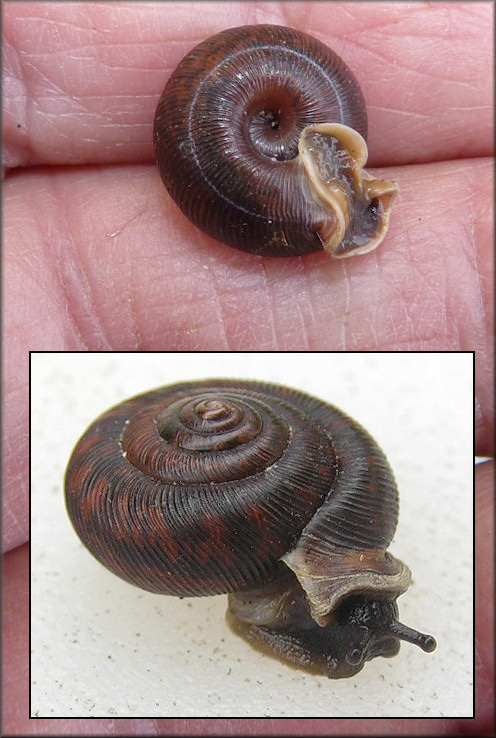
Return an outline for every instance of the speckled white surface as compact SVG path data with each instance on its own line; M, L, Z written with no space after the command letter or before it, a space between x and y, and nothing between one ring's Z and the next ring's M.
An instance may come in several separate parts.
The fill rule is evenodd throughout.
M336 716L472 716L472 475L472 356L451 354L104 354L32 354L32 714L43 717ZM439 648L431 655L405 643L395 659L373 659L355 678L333 681L294 670L251 649L249 645L231 633L224 621L226 596L182 600L145 593L115 577L94 560L77 539L65 512L62 476L71 451L79 436L97 415L126 398L167 383L217 376L255 378L294 386L337 405L367 428L386 452L399 484L401 505L398 530L389 550L412 568L415 584L398 600L402 621L436 636Z

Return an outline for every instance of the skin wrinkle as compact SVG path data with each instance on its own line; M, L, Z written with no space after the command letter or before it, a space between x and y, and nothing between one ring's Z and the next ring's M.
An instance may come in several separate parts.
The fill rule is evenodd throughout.
M28 61L27 63L28 69L30 65L36 72L40 77L46 81L51 92L45 96L49 101L53 96L53 92L57 92L61 100L67 99L63 92L61 87L54 82L54 80L43 74L36 66L36 65ZM44 98L39 96L38 101L39 109L42 110L41 102ZM80 110L84 112L84 107L81 103ZM71 105L74 101L77 105L77 101L71 99ZM91 115L90 111L86 110L87 113ZM51 54L47 56L50 58ZM106 96L102 96L103 99ZM26 77L26 74L23 75ZM36 59L36 55L34 58Z
M435 3L429 16L428 25L425 21L421 24L420 31L416 34L413 27L415 19L420 16L421 22L425 17L425 8L416 3L411 5L407 23L403 22L405 17L399 14L391 19L391 13L376 14L378 22L375 26L370 24L366 27L374 31L382 32L386 39L396 35L404 39L404 24L408 29L408 38L419 38L424 39L426 27L429 31L429 37L437 38L443 40L447 38L453 41L464 40L465 36L461 36L455 29L450 36L449 29L454 27L452 9L449 4ZM466 14L470 17L468 21L472 21L472 14L467 4L459 5L455 13ZM435 21L440 18L449 20L448 29L445 23L439 31L440 35L436 36ZM474 24L467 23L466 35L470 36L470 31Z
M462 246L460 255L465 259L465 263L460 262L457 266L459 273L474 275L470 285L470 291L466 290L466 303L470 305L474 316L473 325L479 327L479 336L474 345L478 346L483 345L484 336L487 332L482 328L485 324L486 330L490 330L490 320L485 306L492 303L491 299L484 299L483 279L481 279L480 258L477 247L476 234L476 213L477 203L473 204L471 200L467 195L466 202L460 202L458 207L463 207L466 217L461 223L461 236L458 240ZM470 185L469 177L465 176L468 192ZM472 282L477 283L477 289L473 287ZM465 167L464 172L468 176L468 171Z
M341 261L341 268L343 280L345 291L345 297L343 309L346 316L351 310L351 295L350 282L347 273L347 265L345 261ZM342 346L346 346L346 342L347 341L343 340L342 345ZM343 338L345 337L343 333Z
M220 345L226 350L228 346L228 341L225 328L225 317L223 307L223 303L221 285L220 281L217 278L215 267L212 269L208 263L208 269L206 270L206 278L208 279L211 290L211 294L213 298L215 313L218 319L218 324L221 328Z
M402 313L398 322L406 325L407 330L404 332L408 335L413 337L415 334L415 324L410 312L407 307L407 303L403 305L403 309ZM404 342L407 343L407 341Z
M465 88L469 91L473 91L474 85L468 81L464 82L458 79L455 80L442 74L436 75L431 67L425 71L417 68L413 68L407 64L398 62L395 58L394 63L395 72L402 71L407 72L409 76L409 83L418 85L420 87L424 87L426 78L431 83L436 83L440 82L449 83L453 83L456 87ZM391 61L386 54L380 54L377 50L375 53L382 63L391 64Z
M383 112L387 114L392 113L398 114L404 116L411 117L415 120L423 121L430 118L430 115L426 113L421 113L417 111L402 110L399 108L395 108L391 106L374 106L374 111Z
M208 320L202 317L202 311L200 309L196 324L190 326L189 321L185 323L185 330L190 336L192 346L200 345L200 350L208 348L208 344L205 344L205 339L201 338L204 333L209 334L211 326L215 326L220 322L224 327L224 316L222 313L222 302L218 300L217 306L222 315L214 314L210 317L209 313L212 312L210 308L211 304L210 297L205 298L206 306L205 314L209 315ZM219 337L219 348L223 349L227 349L228 345L228 341L224 331L224 335ZM198 335L198 341L201 343L196 343L195 335ZM197 309L195 305L195 310Z
M22 135L19 129L14 128L14 132L12 136L14 151L16 155L18 150L26 152L29 159L34 153L31 139L27 133L30 129L29 120L28 97L26 84L22 65L17 57L17 63L16 65L18 73L17 86L20 88L15 99L23 102L22 106L15 106L15 111L13 111L12 120L10 126L13 127L16 120L21 127ZM6 125L5 107L4 109L4 132L8 133L8 124ZM22 107L22 114L18 114L18 107ZM4 84L4 94L6 88L11 85ZM6 58L10 49L4 52ZM13 80L15 80L15 73L13 70ZM2 156L2 164L4 164L4 159ZM4 105L6 104L4 99Z
M27 508L16 510L13 506L8 504L5 495L2 506L3 520L3 534L9 541L13 549L25 542L25 537L19 532L27 529L29 516ZM26 482L25 475L20 472L11 476L8 481L10 488L15 490L17 494L24 495L26 491ZM8 434L4 434L2 440L3 440L4 450L3 458L5 463L7 460L14 459L18 449L12 449L12 444L9 445ZM22 455L27 452L28 444L28 440L25 436L21 442ZM4 419L6 422L7 418L4 414ZM14 429L9 429L13 433Z
M374 324L374 309L376 305L379 306L381 301L381 296L380 281L376 280L374 283L374 287L375 293L371 301L372 308L367 315L369 320L370 332L373 337L373 344L378 350L381 344L382 343L378 332ZM401 322L397 323L394 319L391 323L396 336L396 332L399 327L404 328ZM379 315L379 320L377 320L376 325L383 325ZM389 305L386 309L389 314Z
M269 330L271 338L271 341L276 348L276 350L279 350L278 343L278 333L275 328L275 313L276 309L274 303L273 294L269 286L269 281L267 273L266 262L262 259L260 266L263 280L262 287L264 292L265 298L264 302L266 302L268 306L269 324Z
M316 323L316 317L314 307L311 299L307 299L310 292L310 288L311 276L309 272L304 269L300 259L301 268L299 268L298 273L302 278L303 287L302 287L301 291L305 296L305 313L303 313L303 308L300 301L298 301L298 306L301 317L301 333L305 338L305 343L311 351L315 349L311 337L313 334ZM312 331L308 330L307 326L312 327ZM304 315L306 315L306 321Z
M209 291L213 297L213 301L215 313L212 317L212 323L215 315L217 318L217 322L221 330L220 341L220 345L224 350L228 349L229 342L226 334L225 319L225 315L223 307L223 302L221 284L216 275L215 265L211 269L209 264L206 273L206 277L208 280L210 286ZM210 299L210 304L212 304L212 299Z
M67 226L58 239L50 239L46 246L54 257L52 261L55 267L54 276L59 288L59 294L74 332L84 346L86 342L84 336L87 331L85 325L89 319L96 339L95 344L101 348L111 348L112 342L107 338L105 329L99 316L89 278L83 263L79 257L79 250L70 230ZM66 227L71 221L70 212L64 207L66 202L58 183L58 179L52 180L54 199L57 203L59 219L58 231L63 223ZM53 244L62 243L62 248L56 253L53 248ZM87 297L83 301L74 299L74 295ZM60 268L61 263L66 265L65 269Z
M31 60L25 60L26 69L36 74L42 81L46 82L47 92L43 95L32 95L33 103L35 105L39 105L40 101L45 97L50 100L53 96L56 100L58 96L62 100L66 100L67 97L62 88L50 78Z
M455 106L451 106L450 110L454 112L460 112L458 111L467 112L476 112L480 113L481 111L492 110L492 105L479 105L481 106L459 107Z
M309 274L303 270L301 270L303 274L303 283L305 286L301 293L305 296L305 312L303 309L302 302L299 298L295 301L297 306L300 328L299 335L303 336L305 340L304 345L308 350L314 350L308 331L306 329L306 323L314 327L315 323L315 316L312 301L307 298L308 292L306 286L309 281Z
M306 350L311 350L305 326L304 311L311 310L311 306L306 298L306 290L299 290L291 270L284 266L279 270L277 263L265 262L266 266L268 290L273 294L272 302L274 333L274 339L279 336L279 341L290 350L293 344L295 336L299 336ZM297 273L301 274L301 269L297 269Z
M298 301L296 303L296 308L298 316L298 322L300 326L300 330L298 332L295 326L293 326L296 332L303 336L304 342L303 346L303 350L311 350L308 337L306 333L304 328L305 322L304 315ZM290 339L294 332L292 331L286 335ZM289 326L286 330L290 331Z
M429 32L427 37L423 28L418 34L412 33L411 20L407 27L407 34L402 23L398 29L398 23L386 24L385 33L378 33L373 45L373 52L381 64L394 65L394 70L404 70L421 78L425 76L436 81L453 82L460 86L465 85L466 89L472 91L474 87L474 81L473 74L469 72L467 81L460 80L460 68L454 69L452 77L444 77L447 67L437 49L436 56L432 56L429 49L425 50L424 57L431 57L436 65L441 68L442 72L438 77L434 72L432 63L424 72L417 65L413 67L407 64L402 64L397 57L391 58L391 54L381 50L390 48L391 39L397 36L405 40L405 44L410 39L421 41L424 45L435 46L435 42L441 40L445 43L450 37L444 28L438 35L432 34L432 20L430 18L428 28ZM370 55L370 35L382 29L380 25L374 28L367 26L365 40L361 44L358 34L354 33L351 37L347 37L348 42ZM458 45L467 43L467 29L464 28L463 36L459 33L453 33L452 41ZM415 58L417 60L420 55L417 51ZM390 31L397 31L396 35Z
M411 304L411 311L416 314L415 324L418 332L418 326L421 326L421 334L427 339L441 336L448 333L450 324L446 303L445 305L446 285L444 278L445 272L443 268L439 269L434 278L427 266L420 261L412 263L412 268L416 270L421 282L425 284L425 292L417 290L409 295L410 301L405 300L403 304ZM436 329L432 332L432 308L435 303L436 315ZM425 301L425 294L429 294L429 301ZM434 298L437 293L439 299Z
M136 297L139 292L139 286L134 278L135 275L131 272L132 275L130 280L127 300L129 307L129 313L131 324L131 330L134 336L134 350L139 351L143 350L143 340L139 326L141 316L141 312L137 306L137 301Z
M28 250L22 249L18 249L12 255L10 267L15 269L19 283L30 283L35 285L47 298L51 300L53 296L52 287L50 283L51 275L44 273L41 267L44 259L40 259L40 249L30 248ZM35 219L32 222L42 244L44 240L43 233ZM17 200L21 200L18 196Z

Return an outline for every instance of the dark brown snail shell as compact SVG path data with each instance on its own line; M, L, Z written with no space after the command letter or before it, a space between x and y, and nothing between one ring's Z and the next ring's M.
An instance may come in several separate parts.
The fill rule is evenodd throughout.
M337 258L375 249L387 233L391 203L398 190L395 183L376 180L363 170L368 155L366 143L367 119L364 98L354 75L337 54L309 35L281 26L259 25L228 29L199 44L182 60L167 83L156 110L154 125L155 153L163 183L184 214L201 230L226 244L251 253L278 256L295 256L324 249Z
M400 639L411 641L426 651L435 649L435 640L398 623L396 599L410 585L410 570L386 551L394 533L398 511L397 489L387 459L372 438L356 423L338 409L298 391L262 382L218 379L166 386L131 399L100 416L79 440L67 468L65 484L67 509L78 535L95 557L118 576L151 592L182 596L229 593L230 623L249 640L296 665L336 677L352 676L370 658L397 654Z

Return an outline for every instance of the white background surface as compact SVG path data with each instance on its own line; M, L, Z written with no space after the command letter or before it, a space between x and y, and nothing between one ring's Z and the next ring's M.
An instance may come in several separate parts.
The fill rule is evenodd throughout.
M83 717L296 716L353 717L472 716L472 523L473 519L472 354L290 354L72 353L32 355L32 492L31 496L32 586L32 714L44 717ZM298 388L334 404L356 419L372 434L388 456L400 489L400 519L390 551L412 568L414 584L398 601L402 622L436 636L439 648L430 655L406 643L394 659L375 658L354 678L335 681L297 671L251 649L247 643L230 632L224 620L226 596L182 600L143 592L115 577L94 560L79 541L66 514L63 493L63 475L71 450L88 425L103 411L129 397L172 382L210 377L238 377L273 381Z

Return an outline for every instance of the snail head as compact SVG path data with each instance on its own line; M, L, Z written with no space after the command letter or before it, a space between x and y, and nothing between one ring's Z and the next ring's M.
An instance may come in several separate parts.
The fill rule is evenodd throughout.
M325 618L314 619L311 613L311 603L293 573L282 568L278 579L257 590L230 594L228 620L232 629L262 651L279 657L311 672L334 678L350 677L361 671L366 661L381 656L388 658L396 655L400 649L400 639L419 646L423 651L430 652L436 648L436 641L432 636L423 634L398 622L397 596L401 593L388 590L355 590L343 596L332 608Z
M335 677L353 675L362 669L365 662L378 656L391 657L396 655L400 648L399 640L404 640L419 646L424 652L432 652L436 647L436 641L432 636L421 633L397 621L398 610L395 602L377 599L363 595L352 595L343 600L338 607L332 624L322 630L332 629L332 638L333 650L332 657L328 658L328 666Z

